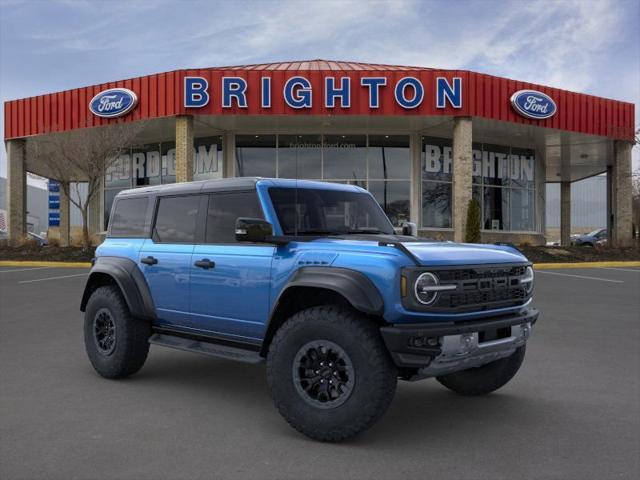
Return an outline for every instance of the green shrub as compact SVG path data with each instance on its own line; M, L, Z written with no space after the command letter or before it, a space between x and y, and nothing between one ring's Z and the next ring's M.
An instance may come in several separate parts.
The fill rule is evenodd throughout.
M481 239L481 235L480 231L481 227L481 208L479 202L473 198L469 203L468 207L466 228L465 237L465 242L470 243L480 243Z

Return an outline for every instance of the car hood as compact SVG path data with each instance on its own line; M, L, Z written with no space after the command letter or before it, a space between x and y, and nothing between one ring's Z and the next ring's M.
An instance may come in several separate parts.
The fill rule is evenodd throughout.
M443 265L468 265L514 263L526 262L527 258L520 252L514 248L509 246L484 244L470 244L447 242L404 242L403 245L419 260L422 265L436 266Z
M450 266L512 263L520 263L529 261L522 253L513 247L506 245L484 244L472 244L436 241L417 241L412 237L389 235L373 235L359 236L352 235L328 240L334 243L367 244L379 248L378 244L389 244L399 242L423 265L428 266L452 265Z

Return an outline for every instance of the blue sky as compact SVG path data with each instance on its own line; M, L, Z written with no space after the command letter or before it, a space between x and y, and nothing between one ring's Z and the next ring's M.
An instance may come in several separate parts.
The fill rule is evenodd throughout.
M636 103L636 124L640 122L640 0L490 1L421 1L399 0L377 1L274 1L122 0L100 1L78 0L0 0L0 96L2 101L113 80L188 67L204 67L318 58L468 69ZM0 175L7 175L3 148L0 161ZM640 166L635 152L635 167Z

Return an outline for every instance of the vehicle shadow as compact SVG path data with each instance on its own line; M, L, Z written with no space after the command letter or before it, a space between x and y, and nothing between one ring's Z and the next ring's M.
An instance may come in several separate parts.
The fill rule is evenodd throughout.
M365 447L378 445L386 450L419 443L427 446L435 436L443 443L460 441L460 433L486 436L497 435L511 424L516 429L526 428L527 424L549 423L549 407L543 399L513 393L508 385L503 390L484 397L462 397L447 390L432 379L414 383L399 382L395 398L385 416L369 431L342 444ZM278 416L268 391L264 365L252 365L197 355L186 355L181 352L159 352L150 357L150 361L138 375L130 379L133 383L152 384L159 388L180 392L181 396L194 395L222 403L221 407L238 408L252 412L252 416L265 418L262 427L273 428L273 434L282 435L298 441L311 441L293 430Z

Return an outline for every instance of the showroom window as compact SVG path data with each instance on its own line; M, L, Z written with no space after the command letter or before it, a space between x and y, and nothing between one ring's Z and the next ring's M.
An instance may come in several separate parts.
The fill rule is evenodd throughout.
M116 158L106 170L105 179L104 206L104 225L108 225L110 212L115 196L121 191L125 189L149 185L175 183L175 142L162 142L135 146L124 151ZM222 170L223 160L221 135L194 139L194 180L202 180L222 177Z
M368 189L383 208L394 225L398 226L409 219L411 161L408 135L330 135L308 134L301 135L285 134L287 135L236 135L236 176L255 176L320 180L357 185Z
M536 231L535 214L535 150L479 143L473 143L473 171L472 175L473 187L472 196L481 204L483 230ZM422 226L428 228L451 228L452 176L453 167L451 139L423 137L422 144Z
M422 226L429 228L452 228L452 216L451 212L452 202L452 153L451 140L429 137L422 137L422 160L421 164L422 178Z

